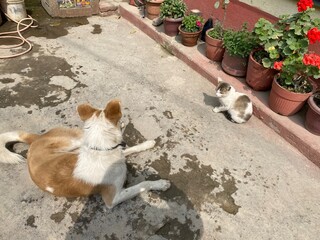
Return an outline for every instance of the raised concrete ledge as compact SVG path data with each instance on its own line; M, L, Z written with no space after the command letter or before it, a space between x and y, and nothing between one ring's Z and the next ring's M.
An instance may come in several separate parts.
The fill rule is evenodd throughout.
M197 46L193 47L185 47L180 42L180 37L170 37L163 33L163 25L156 27L152 25L152 21L146 18L141 18L137 8L132 6L127 3L120 3L119 10L121 16L130 22L178 58L183 61L196 71L215 85L217 84L217 77L220 77L234 86L239 91L246 93L252 99L254 106L254 115L260 119L310 160L320 168L320 136L316 136L305 129L303 120L305 114L302 112L292 117L287 117L276 114L268 107L267 99L268 99L269 92L256 92L247 86L244 79L233 77L223 72L219 64L208 59L204 54L205 43L199 42Z

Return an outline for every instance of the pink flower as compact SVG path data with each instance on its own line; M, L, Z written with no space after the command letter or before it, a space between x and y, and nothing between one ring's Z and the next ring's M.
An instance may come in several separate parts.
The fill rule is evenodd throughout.
M275 62L273 68L277 70L281 70L283 63L282 61L278 62Z
M196 26L201 27L202 24L201 21L197 20L196 22Z

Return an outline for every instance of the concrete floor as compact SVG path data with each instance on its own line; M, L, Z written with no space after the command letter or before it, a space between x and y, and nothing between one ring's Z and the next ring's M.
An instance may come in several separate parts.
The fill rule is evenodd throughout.
M148 139L157 139L155 149L132 156L128 160L128 186L147 179L167 178L173 185L167 192L145 193L110 210L104 207L100 196L73 199L57 198L41 191L34 185L29 177L26 164L12 165L0 164L0 218L0 239L28 240L59 239L153 239L191 239L218 240L249 239L318 240L320 233L320 170L258 119L253 116L247 124L239 125L230 122L221 114L214 114L211 107L217 103L214 96L213 85L164 49L124 19L114 16L103 18L97 16L72 20L52 19L41 13L33 12L40 17L41 27L27 33L34 46L32 52L20 58L0 60L0 132L20 129L40 133L57 126L78 127L83 126L75 111L78 103L88 102L102 109L110 98L121 98L124 114L123 119L126 124L124 138L130 146ZM16 149L25 155L25 146L19 144Z

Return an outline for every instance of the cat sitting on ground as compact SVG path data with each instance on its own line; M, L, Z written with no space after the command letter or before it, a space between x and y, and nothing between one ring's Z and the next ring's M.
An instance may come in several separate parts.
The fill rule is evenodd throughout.
M244 123L248 121L251 117L253 112L252 103L250 99L247 95L238 92L229 84L225 82L218 76L218 85L215 91L221 105L213 108L213 111L217 113L218 112L227 111L230 116L231 120L236 123Z

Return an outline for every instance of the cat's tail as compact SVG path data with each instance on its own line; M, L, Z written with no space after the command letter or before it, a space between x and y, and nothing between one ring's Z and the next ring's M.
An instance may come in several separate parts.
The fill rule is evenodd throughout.
M15 164L25 161L24 157L14 152L11 152L7 147L8 143L12 143L21 142L26 143L29 145L35 140L39 137L39 135L25 132L21 131L11 131L13 132L8 132L0 134L0 162L4 163Z

